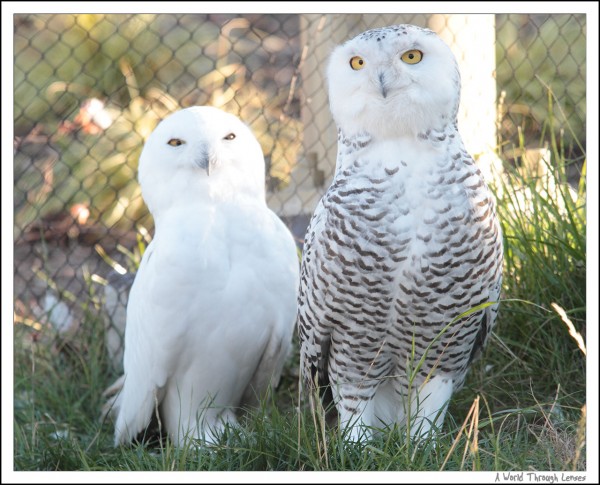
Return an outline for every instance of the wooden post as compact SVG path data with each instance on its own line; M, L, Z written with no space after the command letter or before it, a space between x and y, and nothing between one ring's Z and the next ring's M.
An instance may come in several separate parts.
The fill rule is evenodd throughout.
M496 126L497 114L495 70L496 66L495 53L495 16L491 14L434 14L428 18L428 27L437 33L451 48L457 60L461 74L461 100L458 117L458 126L467 151L475 158L487 181L492 181L501 168L501 163L496 154L497 134Z

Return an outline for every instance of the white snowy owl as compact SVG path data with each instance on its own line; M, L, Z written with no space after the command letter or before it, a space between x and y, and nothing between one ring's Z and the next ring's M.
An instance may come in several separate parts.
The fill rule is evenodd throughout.
M328 68L330 105L338 130L338 152L335 178L316 209L306 234L301 273L298 320L301 349L301 372L307 385L330 386L340 421L354 441L369 437L369 427L382 428L396 423L409 425L412 436L419 437L441 426L451 394L462 386L469 366L486 343L495 322L500 291L503 253L501 234L493 200L476 165L465 150L456 123L460 92L460 78L455 59L448 46L432 31L408 24L366 31L333 51Z
M143 196L155 220L155 234L142 259L128 301L122 388L112 404L115 418L115 445L131 441L144 431L155 414L159 417L162 427L176 444L182 444L188 437L214 443L224 423L236 423L236 409L261 397L269 386L277 383L290 346L296 317L299 263L293 236L265 203L265 166L261 147L247 126L236 117L212 107L194 107L179 111L162 121L150 136L140 157L139 176Z

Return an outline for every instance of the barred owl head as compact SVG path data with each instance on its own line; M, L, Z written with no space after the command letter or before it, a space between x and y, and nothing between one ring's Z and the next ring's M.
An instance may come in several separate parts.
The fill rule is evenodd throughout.
M433 31L410 25L398 25L367 31L339 46L332 53L328 67L328 76L330 107L337 125L347 135L367 133L380 138L390 138L415 135L430 130L442 131L446 126L455 124L460 96L460 77L455 58L450 49Z

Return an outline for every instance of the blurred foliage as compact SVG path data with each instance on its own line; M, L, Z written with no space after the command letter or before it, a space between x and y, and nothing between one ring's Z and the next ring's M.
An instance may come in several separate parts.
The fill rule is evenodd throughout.
M90 221L101 221L104 226L130 230L136 221L150 228L152 224L142 200L136 178L137 160L145 139L160 119L174 110L193 105L214 105L241 117L253 130L265 152L268 190L284 189L301 154L303 128L300 119L300 96L296 90L301 52L299 15L218 15L92 14L70 15L15 15L14 47L15 179L15 230L17 234L31 223L74 204L84 204L91 212ZM543 82L549 83L571 124L569 132L557 134L562 150L570 151L575 134L585 147L585 15L497 15L497 75L499 90L504 92L499 134L500 140L515 140L519 129L528 146L540 146L547 105ZM106 123L101 126L89 120L89 100L98 100Z
M540 14L536 15L514 14L499 14L496 19L497 33L496 54L498 91L505 91L501 125L499 135L501 139L516 138L517 128L522 129L527 146L541 147L543 126L548 114L546 82L560 102L563 112L560 122L568 121L572 129L564 131L563 148L571 157L580 156L582 151L574 140L579 140L584 148L586 140L586 20L584 14ZM564 123L556 123L555 128L557 138Z
M287 40L261 29L261 19L209 16L84 14L80 15L39 15L17 16L15 23L15 134L19 136L15 157L15 226L22 229L31 222L75 203L85 203L92 211L92 218L111 228L130 229L135 222L151 227L136 178L137 162L144 142L159 121L172 111L192 105L213 105L241 117L252 129L262 146L267 166L267 181L271 190L284 187L297 160L301 141L301 128L295 95L289 88L294 69L292 44ZM103 114L110 120L105 127L79 121L90 99L101 100ZM274 25L265 25L272 31L282 30L288 16L284 16ZM284 74L268 74L285 64ZM31 132L42 133L46 136L31 138ZM55 156L49 161L47 156L49 148ZM279 89L273 83L274 78L284 87Z

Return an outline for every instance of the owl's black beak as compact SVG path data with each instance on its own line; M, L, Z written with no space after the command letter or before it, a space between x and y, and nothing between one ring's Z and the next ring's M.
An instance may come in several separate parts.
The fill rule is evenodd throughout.
M194 161L195 165L202 169L206 171L207 176L210 176L211 170L211 165L214 165L211 162L208 152L204 151L203 152L199 154L200 155L196 157Z
M383 73L379 73L378 80L379 78L380 87L383 98L386 98L387 96L387 88L385 84L384 74Z

